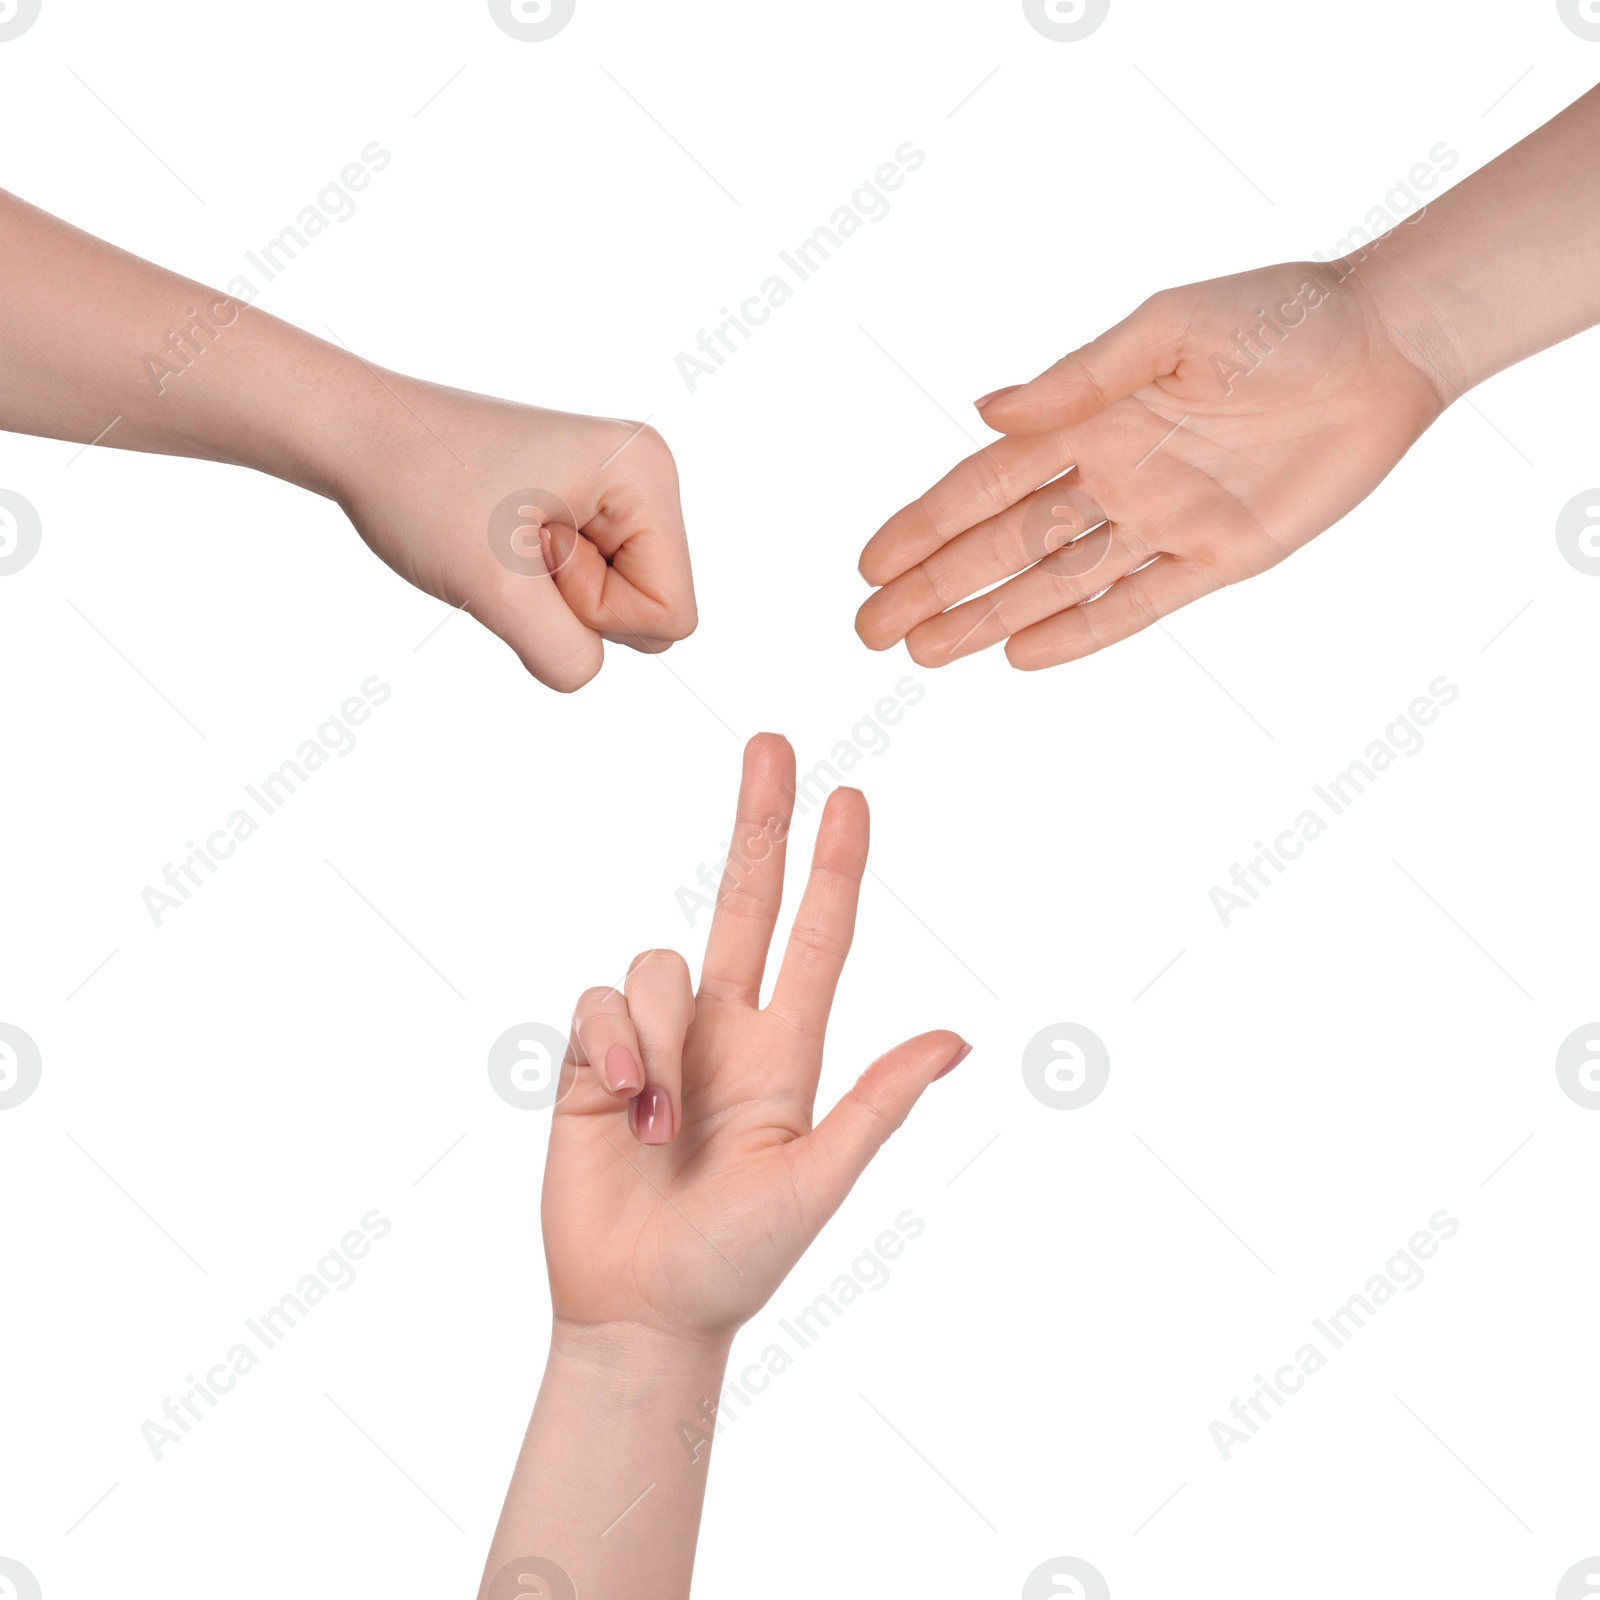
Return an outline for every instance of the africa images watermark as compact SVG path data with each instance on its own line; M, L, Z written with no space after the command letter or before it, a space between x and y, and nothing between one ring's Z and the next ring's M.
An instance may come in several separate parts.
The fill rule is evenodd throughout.
M1369 251L1377 250L1391 230L1401 223L1413 224L1423 219L1427 202L1421 197L1437 186L1440 176L1459 164L1461 156L1453 147L1441 139L1429 149L1426 160L1413 164L1406 178L1398 179L1384 196L1384 204L1369 208L1363 223L1355 226L1326 251L1314 252L1313 259L1330 264L1364 261Z
M1239 1446L1250 1443L1303 1386L1326 1366L1333 1353L1345 1347L1400 1291L1412 1292L1426 1280L1421 1262L1433 1259L1442 1243L1459 1233L1460 1223L1442 1208L1369 1278L1362 1289L1326 1317L1313 1319L1312 1326L1318 1337L1302 1344L1291 1359L1277 1368L1270 1379L1258 1373L1252 1380L1258 1387L1246 1398L1235 1396L1228 1411L1232 1421L1214 1420L1208 1428L1225 1464Z
M794 815L802 817L823 801L868 756L880 756L888 750L892 738L887 730L903 720L906 710L920 702L926 695L925 687L911 675L898 679L891 694L884 696L850 728L849 737L836 740L828 756L797 777L794 799ZM688 925L693 928L702 912L714 910L723 874L730 861L743 873L785 839L788 831L781 819L773 817L738 841L722 841L722 855L714 862L700 862L695 873L700 889L680 884L674 898Z
M1248 329L1237 329L1230 350L1227 354L1214 353L1209 361L1225 395L1232 395L1236 379L1250 377L1309 316L1333 297L1329 289L1311 278L1301 281L1293 295L1277 302L1271 311L1259 306L1255 309L1256 322Z
M773 1380L791 1367L798 1354L813 1345L865 1292L882 1290L892 1278L888 1263L902 1255L908 1242L921 1236L927 1227L925 1221L908 1208L897 1215L891 1228L879 1232L872 1243L853 1258L848 1271L836 1274L829 1288L792 1316L777 1320L784 1339L767 1343L757 1360L746 1365L737 1375L728 1377L717 1398L702 1398L699 1417L678 1423L678 1437L690 1459L698 1464L709 1443L754 1403L754 1398L768 1389Z
M164 1450L183 1442L244 1376L254 1371L266 1353L277 1347L331 1292L348 1290L358 1278L355 1263L368 1255L374 1243L388 1236L393 1224L375 1208L364 1213L357 1228L349 1230L317 1262L314 1270L301 1275L294 1289L256 1317L247 1317L243 1323L249 1338L235 1343L202 1377L191 1373L184 1379L188 1387L177 1397L166 1396L161 1409L162 1421L148 1419L141 1424L141 1434L158 1464L164 1459Z
M1324 784L1314 784L1311 790L1326 811L1309 805L1268 845L1258 838L1253 847L1258 853L1246 864L1234 862L1230 875L1231 888L1214 884L1208 896L1226 930L1237 912L1247 910L1304 852L1306 845L1314 841L1402 756L1416 756L1426 743L1419 726L1428 726L1438 719L1439 711L1459 698L1459 688L1442 674L1430 682L1427 693L1414 698L1405 712L1397 716L1358 758Z
M711 330L700 329L696 341L697 354L680 350L674 364L692 395L701 379L714 375L741 346L735 338L747 343L757 329L838 251L864 224L882 222L892 209L887 195L901 188L907 175L919 169L926 161L925 153L908 140L896 147L892 160L884 162L852 192L848 202L835 208L829 220L790 250L780 250L777 255L787 272L774 272L734 310L724 304L719 313L724 320Z
M161 877L165 889L147 885L141 891L141 900L158 930L167 914L181 908L236 852L239 845L254 836L266 818L278 811L330 758L347 756L358 744L354 729L369 720L373 709L387 702L393 691L375 674L363 680L358 693L345 699L337 712L330 714L298 748L295 754L255 784L246 784L243 791L253 805L234 810L220 827L208 834L203 844L191 839L186 842L187 855L176 864L166 862Z
M391 154L374 140L362 147L358 159L348 163L297 214L295 219L257 249L243 252L247 261L266 283L272 281L331 224L347 222L356 214L357 203L352 192L359 193L393 160ZM158 395L165 395L167 382L182 375L237 322L242 310L254 302L262 288L251 276L241 273L231 278L224 293L207 299L203 310L192 305L186 308L187 323L168 331L157 352L141 357L145 375Z
M1440 177L1460 163L1460 153L1441 140L1428 151L1428 159L1412 165L1406 178L1398 179L1384 196L1384 204L1369 208L1362 224L1354 226L1327 251L1314 252L1313 259L1332 268L1336 281L1333 287L1310 278L1301 281L1293 294L1268 307L1254 308L1255 322L1247 329L1237 329L1229 352L1212 354L1209 362L1225 395L1233 394L1235 381L1251 376L1306 322L1309 315L1328 303L1336 292L1379 248L1397 226L1415 224L1426 215L1427 204L1422 196L1437 187Z

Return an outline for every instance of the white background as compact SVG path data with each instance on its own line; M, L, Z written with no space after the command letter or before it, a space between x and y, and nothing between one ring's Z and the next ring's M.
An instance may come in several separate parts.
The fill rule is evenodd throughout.
M727 839L742 737L777 728L812 767L910 672L927 692L853 776L874 807L874 870L829 1043L824 1100L900 1037L950 1025L978 1046L926 1099L740 1346L749 1360L907 1207L927 1231L718 1443L698 1571L703 1595L1014 1594L1048 1557L1090 1560L1116 1595L1554 1594L1561 1573L1596 1552L1595 1163L1600 1116L1562 1095L1552 1067L1560 1040L1595 1017L1592 680L1600 583L1562 561L1552 531L1560 506L1596 482L1593 334L1500 376L1446 415L1364 507L1280 568L1080 665L1021 676L996 651L935 674L857 644L858 547L982 436L970 399L1031 374L1162 286L1331 249L1440 140L1474 169L1588 88L1600 61L1546 3L1311 7L1120 0L1092 39L1049 43L1012 3L820 7L586 1L555 41L515 43L479 5L45 3L39 23L0 51L6 186L101 236L202 279L225 284L373 139L394 160L259 302L390 367L543 405L652 419L679 458L702 627L662 662L615 651L597 682L568 699L540 690L498 641L389 574L324 501L247 472L6 435L0 481L40 509L42 553L0 586L4 745L0 1017L39 1042L43 1084L0 1120L0 1552L33 1570L47 1600L79 1595L471 1595L537 1382L548 1315L536 1223L546 1118L502 1103L484 1071L490 1042L521 1021L564 1025L573 997L655 943L701 949L674 898ZM393 687L350 755L329 765L159 930L139 895L372 673ZM139 1430L373 1207L394 1224L360 1270L158 1464ZM870 224L692 396L673 362L907 139L928 159ZM1207 896L1442 673L1461 694L1403 759L1227 930ZM1443 1207L1460 1233L1228 1464L1207 1430ZM1111 1051L1110 1087L1084 1110L1046 1109L1020 1075L1025 1042L1062 1020L1093 1028Z

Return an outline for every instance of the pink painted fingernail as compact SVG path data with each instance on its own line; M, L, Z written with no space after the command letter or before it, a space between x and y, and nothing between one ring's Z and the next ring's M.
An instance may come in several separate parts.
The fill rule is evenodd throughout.
M633 1055L626 1047L619 1044L611 1047L605 1058L605 1074L608 1086L613 1093L630 1094L640 1088L643 1080L641 1071Z
M648 1085L629 1104L630 1126L638 1141L647 1145L662 1145L669 1142L673 1136L673 1117L670 1096L660 1085Z
M987 394L974 402L975 408L981 409L996 399L1017 389L1021 386L1013 384L1002 387Z
M959 1050L948 1063L936 1076L935 1081L953 1071L971 1052L973 1048L971 1044L963 1044Z

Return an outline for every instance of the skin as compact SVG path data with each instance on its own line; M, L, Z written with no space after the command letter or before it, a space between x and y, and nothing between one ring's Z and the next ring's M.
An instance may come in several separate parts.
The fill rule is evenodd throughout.
M688 1595L716 1404L735 1331L765 1304L927 1086L962 1059L969 1048L951 1031L926 1032L880 1057L822 1120L812 1121L828 1014L851 941L868 844L868 806L858 790L835 790L824 809L807 884L767 1006L759 996L780 906L795 773L793 751L778 735L760 734L747 745L733 848L722 882L698 991L676 953L650 950L633 962L623 989L592 988L579 999L551 1133L541 1212L554 1318L548 1365L483 1576L479 1600L631 1594L661 1600ZM638 1104L658 1090L664 1104L642 1122Z
M473 615L511 646L531 674L557 691L576 690L600 670L606 640L657 653L694 631L696 612L674 462L659 434L639 424L541 409L438 386L376 367L351 352L106 244L0 190L0 249L10 269L0 312L0 429L253 467L334 499L377 555L414 586ZM490 542L491 517L513 496L501 535L514 560L500 560ZM517 494L531 488L544 492L536 504Z
M859 610L856 631L873 650L904 642L914 661L931 669L1002 642L1011 665L1028 671L1078 659L1126 638L1213 590L1265 571L1340 519L1367 496L1448 405L1498 370L1600 322L1600 90L1596 90L1374 244L1332 263L1293 262L1160 292L1117 325L1027 383L999 390L976 403L984 421L1001 435L888 520L864 548L859 570L876 591Z

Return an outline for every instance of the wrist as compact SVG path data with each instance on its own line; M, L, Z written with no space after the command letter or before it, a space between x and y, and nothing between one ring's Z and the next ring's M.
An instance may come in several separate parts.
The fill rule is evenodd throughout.
M630 1455L645 1454L667 1466L702 1467L714 1435L731 1341L676 1337L636 1324L571 1325L557 1322L552 1330L550 1351L540 1389L538 1408L545 1416L582 1418L585 1433Z
M552 1329L550 1355L502 1517L487 1561L486 1582L519 1558L536 1556L547 1565L516 1569L544 1573L551 1564L569 1581L567 1591L588 1595L646 1595L672 1600L689 1595L689 1585L728 1346L721 1338L678 1337L635 1322L575 1323L557 1320ZM498 1585L482 1592L499 1595Z
M577 1323L557 1318L551 1329L550 1364L589 1381L609 1386L619 1393L646 1396L656 1389L674 1391L714 1377L719 1390L731 1351L732 1335L675 1334L634 1322Z
M376 380L352 354L255 308L215 298L211 315L216 319L215 354L208 349L148 407L147 440L139 445L251 468L338 500L343 478L363 453L371 401L362 384L376 388ZM215 306L236 305L232 318L225 318Z
M1473 349L1472 328L1483 308L1472 308L1446 268L1433 260L1426 238L1417 239L1410 223L1401 223L1367 247L1330 263L1340 278L1341 291L1357 295L1382 338L1415 368L1434 391L1442 411L1492 372ZM1416 221L1426 228L1426 211Z

